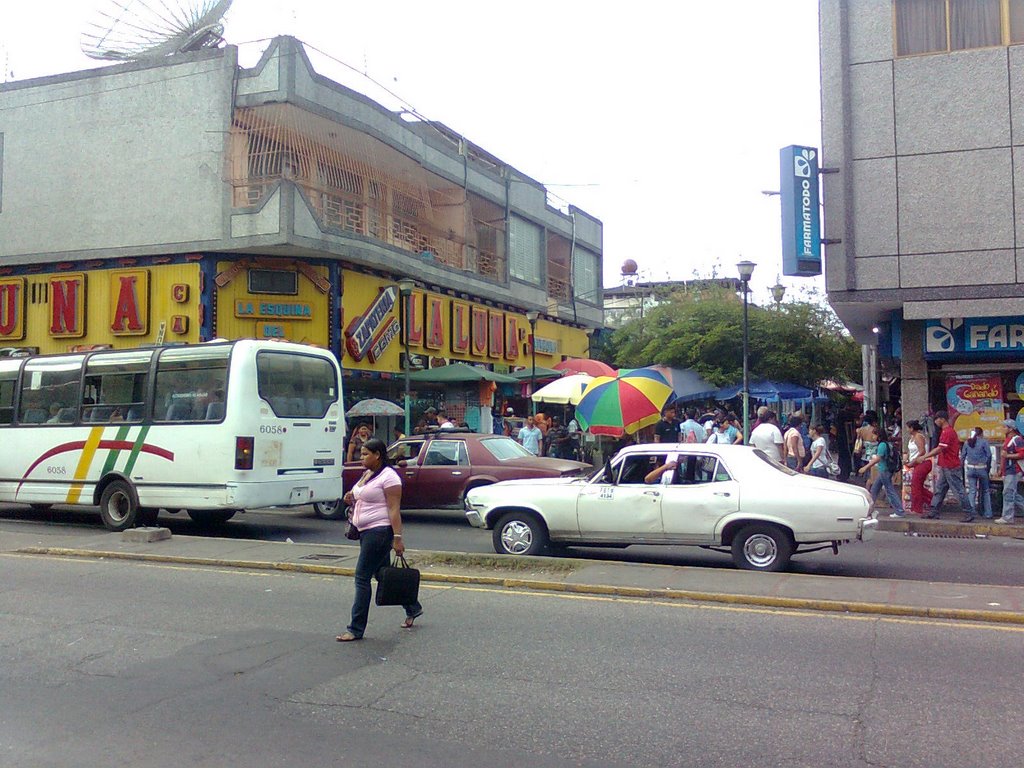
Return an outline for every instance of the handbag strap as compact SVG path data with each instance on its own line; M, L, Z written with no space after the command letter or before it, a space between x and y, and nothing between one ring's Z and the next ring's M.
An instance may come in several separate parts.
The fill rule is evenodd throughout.
M394 567L411 568L403 555L396 555L392 565Z

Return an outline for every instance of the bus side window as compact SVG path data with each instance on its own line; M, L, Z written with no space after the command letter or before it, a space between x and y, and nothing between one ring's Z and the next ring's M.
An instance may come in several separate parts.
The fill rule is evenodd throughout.
M59 404L62 408L65 404L79 402L82 371L83 355L70 355L57 358L40 358L26 360L22 377L17 419L22 424L43 424L51 420L50 405Z
M0 424L11 424L14 416L14 395L19 365L4 360L3 364L5 369L0 370Z

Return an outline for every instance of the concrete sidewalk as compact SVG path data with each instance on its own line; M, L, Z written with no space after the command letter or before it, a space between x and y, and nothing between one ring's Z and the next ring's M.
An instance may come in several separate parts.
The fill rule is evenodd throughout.
M1024 625L1024 586L1017 587L808 575L761 573L725 569L621 563L565 558L518 558L458 553L408 551L410 562L421 570L423 582L488 585L498 587L759 606L781 609L845 612L884 616L921 617ZM56 527L24 533L0 522L0 554L39 555L106 558L338 575L352 575L357 555L354 544L305 544L182 536L149 543L127 541L125 534L94 531L73 531ZM932 533L955 535L965 526L941 521L885 520L887 526L924 526ZM1024 537L1024 526L991 526Z

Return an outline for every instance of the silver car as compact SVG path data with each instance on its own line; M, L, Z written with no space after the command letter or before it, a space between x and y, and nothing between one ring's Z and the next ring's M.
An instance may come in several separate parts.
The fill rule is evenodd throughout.
M650 444L627 447L587 479L513 480L471 490L466 495L466 516L471 525L493 530L493 545L497 553L516 555L540 555L553 546L693 545L731 553L737 568L775 572L787 568L792 555L831 548L836 554L841 543L871 539L878 521L870 519L870 498L864 488L794 472L753 447L709 444Z

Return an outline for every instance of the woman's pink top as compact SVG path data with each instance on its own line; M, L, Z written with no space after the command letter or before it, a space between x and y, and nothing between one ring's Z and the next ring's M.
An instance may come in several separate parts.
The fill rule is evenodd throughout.
M401 480L393 468L387 467L365 484L358 483L353 487L352 492L356 501L353 512L352 523L361 531L373 528L387 526L391 524L384 492L386 488L401 486Z

